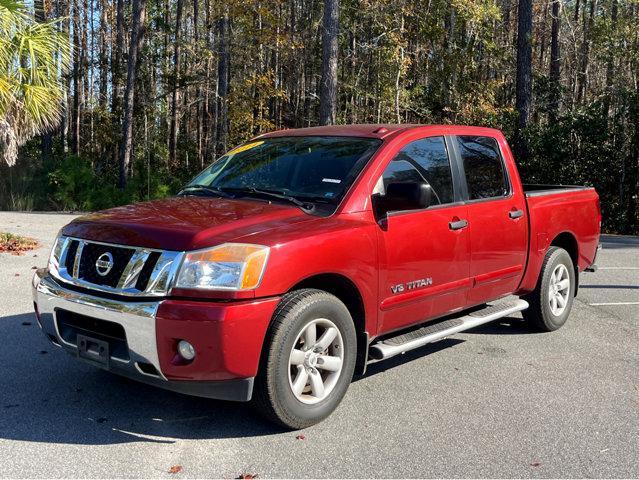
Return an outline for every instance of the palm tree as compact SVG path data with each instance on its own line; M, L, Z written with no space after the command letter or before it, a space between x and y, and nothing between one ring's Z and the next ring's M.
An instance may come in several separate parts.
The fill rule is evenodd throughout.
M70 59L70 46L68 37L57 29L58 19L41 23L36 22L23 1L7 0L0 0L0 157L10 166L15 164L19 147L34 136L52 129L58 124L61 116L61 102L63 95L62 75L68 70Z

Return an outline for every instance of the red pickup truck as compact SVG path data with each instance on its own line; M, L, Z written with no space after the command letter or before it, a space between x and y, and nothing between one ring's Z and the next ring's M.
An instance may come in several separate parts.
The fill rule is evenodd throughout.
M342 400L354 374L362 374L368 365L519 311L536 330L551 331L565 324L578 288L580 272L595 267L601 216L598 195L592 187L522 185L510 148L499 131L480 127L396 125L350 125L280 131L262 135L213 162L175 197L120 207L80 217L61 229L46 269L38 270L33 281L33 297L39 325L53 344L86 361L125 376L182 393L228 400L253 401L267 417L289 428L303 428L325 419Z

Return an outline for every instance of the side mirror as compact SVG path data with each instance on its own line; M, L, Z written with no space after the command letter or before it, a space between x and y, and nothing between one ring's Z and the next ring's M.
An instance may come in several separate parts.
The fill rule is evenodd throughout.
M432 198L432 189L430 185L424 182L414 182L410 183L388 183L385 195L378 197L379 207L383 212L422 209L428 208L431 204Z

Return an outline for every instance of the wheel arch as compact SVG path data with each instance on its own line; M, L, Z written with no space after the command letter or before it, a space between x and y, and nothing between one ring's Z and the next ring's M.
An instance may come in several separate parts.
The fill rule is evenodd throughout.
M363 374L365 370L366 362L368 354L368 333L366 329L366 315L363 296L355 283L350 279L342 274L334 273L323 273L310 276L300 281L288 290L292 291L304 288L312 288L328 292L336 297L345 304L350 313L354 323L357 335L357 351L356 374Z
M579 247L578 242L574 234L568 231L564 231L555 236L549 245L561 248L567 251L572 260L575 274L575 291L574 295L577 296L579 285L579 269L578 265L579 255Z

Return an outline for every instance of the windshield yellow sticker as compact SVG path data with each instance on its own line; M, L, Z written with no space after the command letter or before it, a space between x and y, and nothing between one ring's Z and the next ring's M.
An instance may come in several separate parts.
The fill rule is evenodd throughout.
M263 144L265 142L263 141L258 141L250 143L237 147L226 154L229 156L237 154L251 149Z

